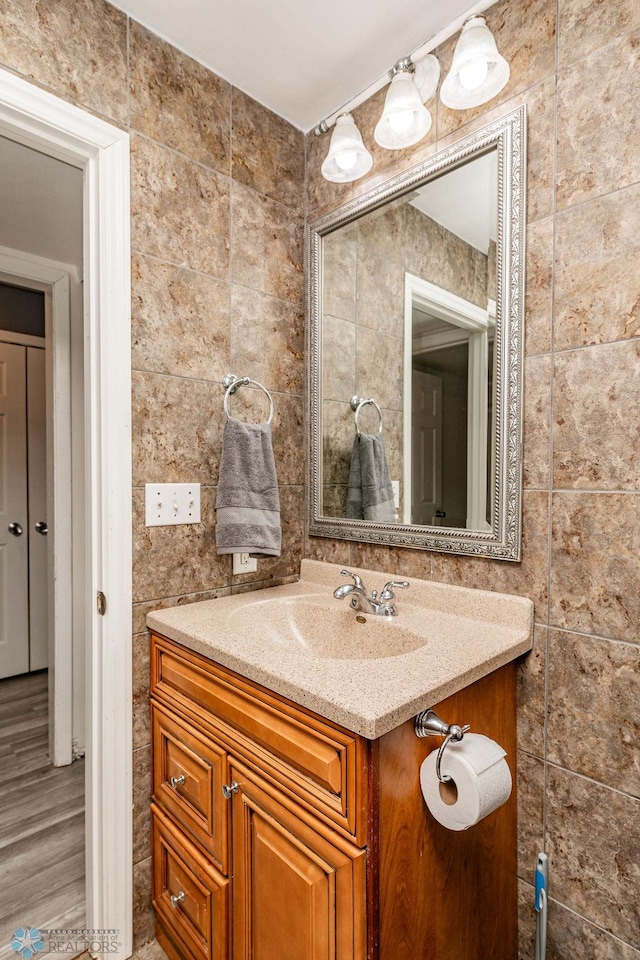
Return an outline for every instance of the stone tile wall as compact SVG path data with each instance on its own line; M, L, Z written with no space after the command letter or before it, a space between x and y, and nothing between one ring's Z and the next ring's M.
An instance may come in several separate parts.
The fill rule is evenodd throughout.
M302 393L303 367L303 219L304 139L302 133L102 0L0 0L0 64L131 133L134 554L134 825L135 945L154 935L150 903L148 656L145 614L156 607L225 595L253 580L261 587L298 574L303 541ZM215 550L214 508L224 414L221 378L230 370L262 380L272 392L275 400L274 447L282 493L283 558L259 562L257 574L232 577L230 557L218 557ZM192 527L144 528L144 483L189 480L202 483L202 523ZM263 415L261 394L243 391L231 401L237 415Z
M640 6L633 0L502 0L487 11L487 21L511 67L511 79L501 95L485 107L457 113L433 100L434 124L426 142L397 154L374 147L373 132L384 98L379 93L355 112L355 119L376 162L368 179L340 187L323 180L318 169L328 147L328 136L307 138L308 217L312 219L523 102L528 106L528 227L525 370L525 471L523 560L519 565L307 537L305 556L526 595L535 601L535 646L520 668L519 705L521 960L533 957L533 875L537 850L549 853L551 894L548 960L640 958L640 732L637 707L640 666L640 492L638 428L640 408L640 241L637 226L640 215L640 101L637 95L640 53ZM455 38L437 51L445 74L451 61Z

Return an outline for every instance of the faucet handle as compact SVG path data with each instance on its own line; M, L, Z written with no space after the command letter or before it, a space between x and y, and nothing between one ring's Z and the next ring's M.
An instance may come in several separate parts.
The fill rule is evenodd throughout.
M345 569L341 570L341 575L348 576L353 578L355 587L362 590L364 589L363 582L361 578L357 575Z
M393 600L395 596L394 589L406 589L410 586L409 582L405 580L406 581L390 581L386 583L380 596L381 601Z

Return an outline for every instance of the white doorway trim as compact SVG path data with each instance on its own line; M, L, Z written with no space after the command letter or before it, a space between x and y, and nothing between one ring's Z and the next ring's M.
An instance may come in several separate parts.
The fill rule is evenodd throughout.
M56 766L71 764L73 757L73 599L72 536L74 509L72 494L71 423L70 290L73 268L5 247L0 247L0 280L11 283L23 281L29 288L42 290L45 294L45 312L47 439L47 512L50 530L48 541L49 703L50 728L49 745L51 762Z
M87 769L86 800L87 928L119 930L121 948L110 956L122 960L132 953L132 864L131 599L131 428L129 134L0 68L0 133L84 170L84 258L85 422L87 527L86 562L87 636ZM98 590L107 595L106 615L99 616L95 604Z
M486 310L428 281L406 272L404 299L403 414L403 523L411 523L412 447L412 375L414 348L422 346L423 350L434 349L467 340L469 344L469 358L467 420L467 529L490 531L492 526L486 522L487 485L486 481L488 408L487 378L488 374L488 333L495 325L495 303L492 315L490 301ZM452 330L416 341L413 335L413 310L415 306L452 325ZM462 336L456 333L456 328L466 333Z

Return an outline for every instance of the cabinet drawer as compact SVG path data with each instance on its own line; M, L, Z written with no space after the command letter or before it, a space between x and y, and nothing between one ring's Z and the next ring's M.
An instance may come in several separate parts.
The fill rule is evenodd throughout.
M151 714L153 745L153 798L173 815L188 833L199 842L212 857L223 874L227 873L227 836L228 806L222 795L222 784L227 783L227 758L224 749L211 740L206 740L192 728L155 703L151 703Z
M235 753L247 758L280 785L288 789L322 817L344 829L362 844L366 843L366 749L358 737L301 709L259 686L163 638L152 635L152 695L168 703L197 723L210 730Z
M198 960L226 960L228 933L228 881L218 874L202 855L160 811L156 805L152 805L152 834L153 858L152 898L157 917L181 953Z

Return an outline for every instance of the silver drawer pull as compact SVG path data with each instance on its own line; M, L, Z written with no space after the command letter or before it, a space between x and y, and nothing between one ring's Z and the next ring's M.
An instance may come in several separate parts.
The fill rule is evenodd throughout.
M228 800L231 799L232 795L238 792L239 786L238 782L232 781L231 785L223 784L222 787L222 791L224 798Z
M170 777L169 781L172 788L177 789L177 787L185 784L186 780L185 775L183 774L178 777Z
M179 904L185 900L185 895L184 891L180 891L177 895L171 895L170 898L171 905L175 908L177 908Z

